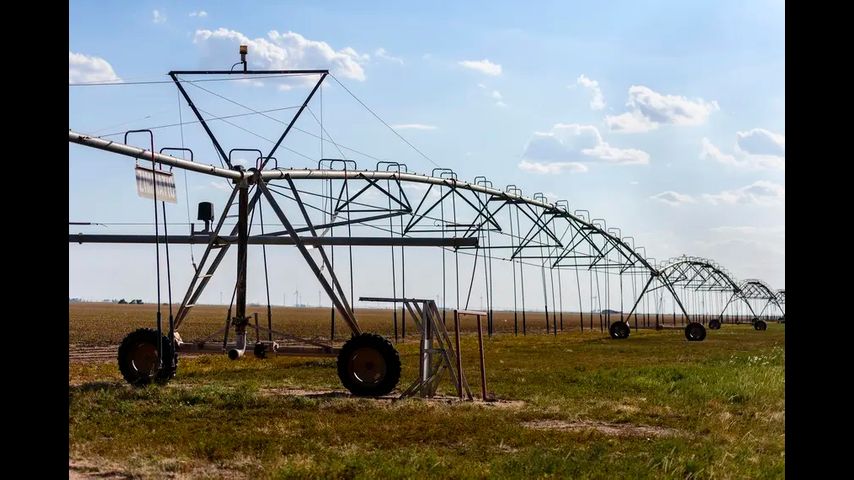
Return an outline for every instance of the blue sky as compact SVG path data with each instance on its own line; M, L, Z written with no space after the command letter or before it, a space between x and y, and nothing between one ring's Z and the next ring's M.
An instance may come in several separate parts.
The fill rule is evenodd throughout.
M438 165L452 167L464 180L485 174L497 185L518 184L526 194L542 192L603 217L659 260L684 253L713 258L740 278L760 277L776 289L785 287L785 114L784 3L779 1L639 2L428 2L419 5L400 2L114 2L70 2L69 83L164 80L169 69L228 68L237 60L237 44L248 40L250 65L257 68L325 68ZM151 222L150 204L135 196L132 161L71 145L69 155L71 221ZM177 92L171 84L144 86L70 87L70 129L96 135L178 122ZM152 296L153 276L149 246L69 246L69 295L90 298ZM324 90L324 125L336 140L381 158L402 160L419 173L434 167L377 123L332 82ZM209 88L262 109L296 104L307 91L305 84L270 81L264 84L213 85ZM170 206L170 218L186 222L185 194L192 205L207 199L221 206L225 193L208 178L189 177L187 192L179 173L179 205ZM184 141L206 164L217 161L199 129L186 128ZM220 127L219 133L232 146L269 148L269 144L234 129ZM298 287L315 293L306 269L303 276L281 274L279 290L291 297ZM295 136L288 145L316 159L320 154L317 140ZM240 125L272 137L278 125L241 118ZM157 146L181 144L179 129L157 130ZM188 250L176 251L177 285L187 276ZM208 95L210 111L223 114L239 111ZM311 164L304 157L282 155L282 162L296 167ZM212 286L207 301L216 302L229 281ZM147 230L111 225L103 233ZM284 251L281 262L300 262ZM373 161L360 159L360 168L373 168ZM426 292L436 289L426 282L420 287Z

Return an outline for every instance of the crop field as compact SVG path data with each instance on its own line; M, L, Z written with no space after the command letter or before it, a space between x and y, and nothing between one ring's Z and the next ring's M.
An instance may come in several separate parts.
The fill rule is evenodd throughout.
M117 345L128 332L141 327L153 328L155 324L156 304L124 305L105 303L69 303L70 328L69 332L71 345ZM312 308L272 307L272 324L274 329L305 337L320 337L328 339L330 334L330 308ZM197 340L207 337L225 325L227 306L197 305L192 311L187 321L179 328L183 341ZM561 316L564 331L580 330L580 323L583 319L585 331L606 332L609 322L604 314L568 312L558 313L550 311L548 316L549 330L555 324L561 331ZM357 309L356 314L360 325L364 330L379 333L394 338L394 320L392 309ZM521 311L514 316L513 311L494 311L494 330L500 334L513 334L516 327L521 335L523 331L523 315ZM543 311L525 312L524 319L528 332L546 333L546 317ZM260 326L267 326L266 306L247 306L248 316L257 313ZM350 332L337 314L335 340L341 342L349 338ZM463 332L475 332L477 320L471 316L461 316L461 328ZM659 316L660 324L682 326L680 315L664 314ZM637 325L643 327L645 322L650 328L655 326L655 314L640 314ZM407 338L417 335L411 317L407 317L406 332ZM400 306L398 312L398 336L403 337L403 312ZM163 306L163 324L166 329L169 307ZM452 311L448 309L447 316L448 326L452 325ZM619 319L619 314L611 313L610 322ZM486 319L482 318L483 330L486 334ZM254 329L250 327L250 336L254 341ZM725 323L735 318L726 317ZM742 316L741 321L745 322L749 319ZM173 306L173 312L177 312L177 306ZM635 325L633 316L631 324Z
M180 357L177 377L167 385L132 388L122 380L114 356L74 359L75 348L114 346L134 328L154 326L155 305L69 304L70 363L69 370L69 472L72 478L669 478L783 478L785 462L784 325L770 322L767 331L756 331L749 325L725 325L701 342L688 342L680 330L633 330L629 339L615 341L600 331L598 314L590 331L588 314L584 314L585 330L580 332L578 314L563 313L565 330L546 336L543 311L526 313L529 335L513 336L513 312L496 313L496 336L484 339L488 390L497 401L462 402L453 398L453 385L444 380L437 399L354 398L340 385L333 358L276 357L260 360L250 355L232 362L224 354ZM274 328L309 337L329 337L329 309L276 309L273 313ZM226 307L198 306L181 329L184 340L206 337L225 324ZM480 391L477 345L472 319L465 319L461 343L464 371L476 398ZM410 320L406 340L397 344L404 367L397 393L416 379L418 346ZM363 329L394 337L390 310L356 310ZM264 325L266 321L266 307L249 307ZM339 321L336 338L345 339L348 333Z

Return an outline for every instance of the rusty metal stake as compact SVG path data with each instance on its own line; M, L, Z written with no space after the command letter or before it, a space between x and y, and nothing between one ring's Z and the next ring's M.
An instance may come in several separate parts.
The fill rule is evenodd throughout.
M482 336L481 321L481 316L477 314L477 321L478 339L480 359L480 368L482 388L482 399L485 403L487 394L486 383L485 364L484 359L483 340Z

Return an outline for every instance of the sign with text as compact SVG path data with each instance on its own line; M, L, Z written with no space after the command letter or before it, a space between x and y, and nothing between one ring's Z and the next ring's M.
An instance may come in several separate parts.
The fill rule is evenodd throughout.
M173 173L136 166L136 179L138 195L144 198L155 199L155 184L156 186L156 200L172 203L177 203L176 187Z

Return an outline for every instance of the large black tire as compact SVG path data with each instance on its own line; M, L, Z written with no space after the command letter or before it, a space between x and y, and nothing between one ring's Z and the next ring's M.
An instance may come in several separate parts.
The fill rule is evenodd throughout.
M621 321L617 321L612 323L609 327L609 332L611 337L615 339L623 339L628 338L630 332L630 328L625 322Z
M721 322L717 319L713 319L709 321L708 325L710 329L715 330L720 329L721 327Z
M399 382L401 371L401 365L398 352L388 340L382 336L371 333L363 333L354 336L344 344L339 353L337 361L337 370L339 378L344 386L354 395L358 396L375 397L385 395L391 392Z
M118 349L118 360L119 368L125 380L133 386L143 386L155 381L162 384L167 382L175 376L177 365L177 353L173 351L172 344L166 336L162 336L162 342L164 365L160 369L157 353L157 330L142 328L128 334L123 340ZM175 367L168 359L174 359Z
M697 322L693 322L688 324L685 328L685 336L688 341L701 341L705 339L706 335L706 331L705 327L701 324Z
M767 325L765 321L761 320L756 320L753 325L756 331L763 331L767 329Z

